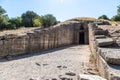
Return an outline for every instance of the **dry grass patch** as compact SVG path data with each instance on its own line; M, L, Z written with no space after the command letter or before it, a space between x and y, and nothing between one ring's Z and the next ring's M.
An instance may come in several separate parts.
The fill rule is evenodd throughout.
M94 22L98 20L96 18L88 17L78 17L76 18L70 19L70 21L87 21Z

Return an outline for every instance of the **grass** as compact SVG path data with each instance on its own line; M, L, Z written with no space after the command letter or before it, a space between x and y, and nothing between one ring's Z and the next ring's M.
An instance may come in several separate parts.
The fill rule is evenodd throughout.
M78 17L76 18L70 19L70 21L87 21L94 22L98 20L96 18L86 17Z
M90 17L76 17L78 18L74 18L67 21L81 21L94 22L98 22L109 23L107 24L118 26L116 25L120 24L120 22L113 21L102 19L98 19Z

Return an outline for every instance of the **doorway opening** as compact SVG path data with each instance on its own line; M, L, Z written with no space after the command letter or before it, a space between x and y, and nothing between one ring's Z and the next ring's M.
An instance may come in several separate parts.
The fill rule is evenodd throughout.
M84 32L80 32L79 35L79 44L85 44L85 36Z
M83 24L80 26L80 30L84 30Z

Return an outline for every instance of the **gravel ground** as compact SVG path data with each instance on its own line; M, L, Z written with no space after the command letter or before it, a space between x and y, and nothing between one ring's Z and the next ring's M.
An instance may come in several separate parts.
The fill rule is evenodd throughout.
M73 46L58 48L51 50L41 52L32 54L25 55L13 58L10 61L3 59L0 60L0 80L77 80L77 75L82 74L92 74L96 73L95 70L94 65L89 62L91 53L88 45L76 45L78 46Z

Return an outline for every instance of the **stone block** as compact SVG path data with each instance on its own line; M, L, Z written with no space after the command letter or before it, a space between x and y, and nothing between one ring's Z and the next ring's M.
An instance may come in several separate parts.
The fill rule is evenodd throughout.
M100 55L104 58L107 63L116 64L120 64L120 53L119 55L120 51L120 48L101 48L101 54Z
M113 45L114 44L114 40L111 38L102 38L100 39L96 39L97 44L99 47L103 47Z
M95 31L95 35L107 35L107 31L103 30L95 30L94 33Z
M85 24L82 26L86 27L86 31L87 29L87 25L88 23L81 22L75 21L68 21L64 22L54 26L52 26L49 28L38 28L33 30L29 30L26 32L22 31L24 32L20 32L18 31L17 35L16 33L12 33L8 34L7 33L0 36L0 56L6 57L4 56L8 55L13 56L22 55L22 54L38 52L42 50L45 50L58 47L69 45L73 43L78 42L78 40L77 40L79 36L78 33L77 35L78 29L79 29L81 24Z
M106 36L104 35L95 35L96 40L97 39L106 38Z
M14 55L15 56L28 53L29 52L28 49L29 51L28 46L29 46L28 43L29 45L28 40L28 36L26 35L20 37L19 35L17 38L13 39L11 47L12 49L11 53L12 52L10 55Z
M78 80L108 80L101 77L96 75L91 75L81 74L80 73L79 78Z
M4 49L4 43L1 39L0 42L0 58L5 56L6 55Z

